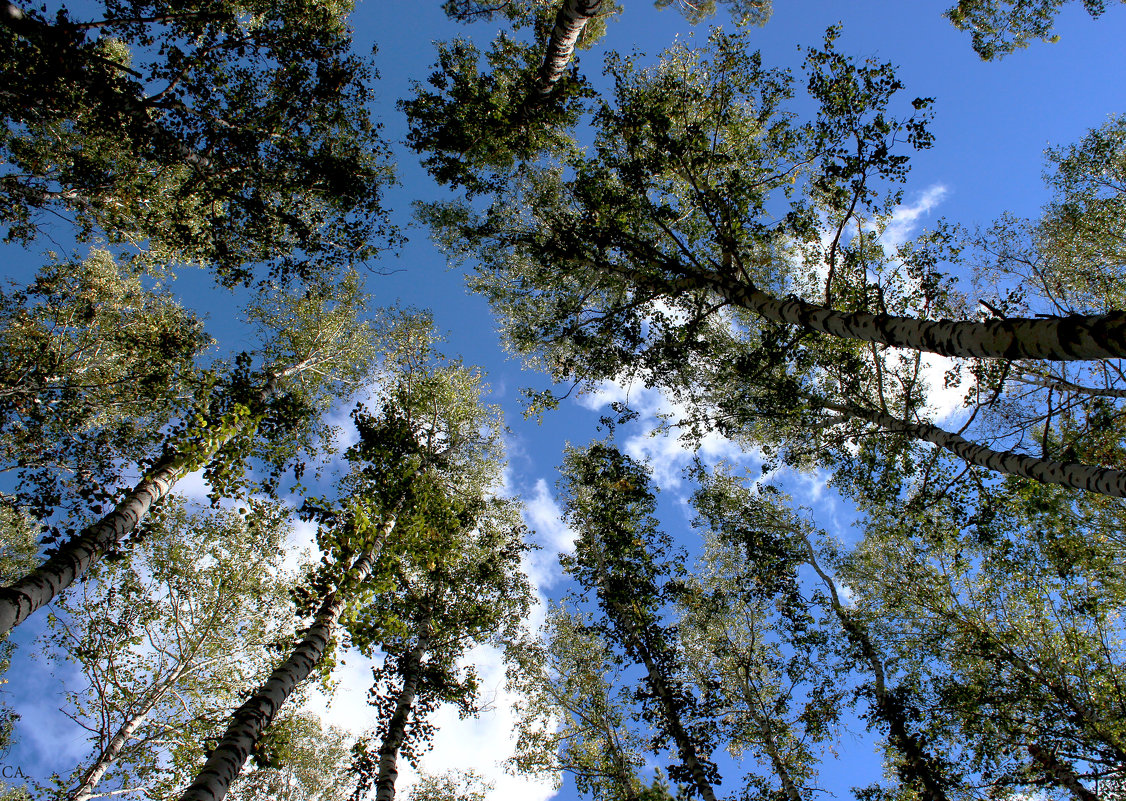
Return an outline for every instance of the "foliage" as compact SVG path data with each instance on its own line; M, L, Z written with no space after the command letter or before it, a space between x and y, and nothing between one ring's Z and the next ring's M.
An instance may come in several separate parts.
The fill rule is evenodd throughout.
M638 733L626 725L631 706L628 689L609 644L596 632L589 617L561 605L551 607L538 637L523 637L507 646L508 686L518 693L515 750L508 768L520 774L553 779L560 787L563 772L571 775L578 791L599 801L637 798L642 788L639 775L644 765L644 746Z
M774 798L781 794L792 801L813 796L820 754L837 739L841 716L850 704L851 664L839 656L841 638L823 591L806 587L797 572L805 560L799 525L772 492L747 492L732 475L699 472L700 486L691 501L700 518L694 523L703 536L703 553L678 602L686 664L695 684L713 691L724 713L720 724L727 747L744 765L744 798Z
M462 772L447 772L439 775L421 774L419 779L411 788L406 801L485 801L488 792L493 789L493 785L480 777L474 770Z
M36 565L39 546L39 527L31 517L14 506L14 499L0 496L0 585L4 585L23 575ZM12 745L14 729L19 717L7 703L5 690L0 689L0 757L4 755ZM6 634L0 641L0 688L9 681L6 677L15 648Z
M1053 786L1058 794L1070 791L1060 776L1082 777L1104 773L1121 763L1124 740L1120 730L1122 669L1120 608L1123 585L1121 547L1109 534L1117 530L1120 508L1038 485L1009 482L967 503L954 481L946 494L892 509L880 506L869 515L864 543L848 557L842 574L854 591L859 608L920 699L919 723L929 741L950 755L951 762L1012 793Z
M81 239L97 235L144 250L141 259L164 263L189 262L209 265L226 285L250 281L255 264L268 265L272 276L307 275L326 265L349 265L370 258L381 235L391 234L380 205L381 186L389 179L388 152L367 112L374 72L367 61L353 54L345 19L350 4L302 0L281 3L151 2L144 0L112 0L90 19L76 19L69 10L23 9L9 4L0 31L0 58L10 76L19 75L0 105L4 123L1 221L8 227L8 240L28 241L36 235L41 210L72 213Z
M649 746L653 752L672 751L675 755L667 768L669 777L709 801L716 799L713 787L721 780L712 755L719 736L710 694L697 695L685 679L685 654L678 640L679 628L661 623L664 609L682 593L684 566L668 535L659 530L654 516L656 501L646 469L612 447L597 443L584 450L572 450L567 454L563 474L565 519L579 534L574 554L562 560L566 571L576 579L583 593L594 593L601 613L594 628L629 660L644 667L644 681L634 692L653 731Z
M1058 37L1053 32L1053 24L1062 7L1068 4L1068 0L958 0L957 4L946 11L947 18L960 30L971 32L973 48L983 60L999 59L1027 46L1031 40L1057 41ZM1106 0L1083 0L1083 6L1092 18L1099 18L1106 10Z
M199 320L165 293L148 289L135 271L119 265L106 251L94 250L85 260L48 263L29 287L0 289L0 428L3 432L0 463L20 476L15 500L40 519L48 518L60 506L64 512L91 504L96 514L120 483L122 463L149 456L161 440L159 431L190 405L205 378L198 360L212 343Z
M172 497L147 519L124 558L101 562L93 578L57 601L49 620L48 642L53 660L76 665L86 684L66 691L66 713L88 732L94 748L92 757L68 776L54 778L60 791L77 784L104 782L113 788L143 786L151 799L184 785L203 757L205 745L245 686L252 686L268 672L274 646L292 637L294 622L287 592L293 579L278 568L288 534L288 510L280 504L254 501L241 513L199 509Z

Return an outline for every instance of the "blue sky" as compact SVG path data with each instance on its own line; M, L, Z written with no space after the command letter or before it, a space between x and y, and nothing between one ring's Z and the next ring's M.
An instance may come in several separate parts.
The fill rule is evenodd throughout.
M895 63L907 97L934 96L934 149L915 156L900 218L904 235L943 216L966 225L985 224L1004 211L1032 216L1047 198L1042 179L1044 147L1069 144L1126 106L1121 41L1126 30L1126 7L1112 3L1103 19L1093 22L1078 5L1066 9L1058 21L1059 44L1036 44L997 63L980 62L967 37L941 18L943 3L860 0L793 0L776 3L773 20L750 35L768 65L798 68L803 58L798 46L819 45L827 25L843 24L838 50L857 57L872 56ZM566 442L583 445L598 436L599 401L610 399L616 390L566 403L539 422L523 419L519 388L544 386L545 378L525 371L503 352L487 304L464 289L463 275L449 270L422 230L415 228L401 253L385 257L367 283L378 304L400 303L432 309L439 329L449 332L448 352L485 369L494 401L503 405L509 427L509 491L528 500L529 518L545 548L533 569L544 595L557 597L566 587L556 576L554 554L568 542L554 503L555 470ZM459 26L446 20L436 0L413 3L360 1L353 19L358 49L379 45L380 80L376 111L390 140L401 140L406 130L395 100L408 94L411 80L424 80L434 60L433 41L465 33L484 43L491 38L495 25ZM8 689L25 717L17 749L1 761L42 775L82 756L82 734L53 710L53 686L40 665L21 661L14 666ZM508 726L500 686L496 712L482 722L456 723L456 714L441 713L438 723L445 727L424 767L433 772L469 764L498 780L498 797L547 797L547 787L519 789L493 767ZM600 44L580 55L584 71L594 79L607 49L656 53L694 31L676 11L630 1ZM677 474L689 456L673 441L647 438L653 415L647 415L619 431L619 439L632 453L649 456L665 492L662 510L671 532L686 531L683 496L688 490ZM826 763L824 785L847 798L847 786L876 780L881 770L864 737L843 736L844 758ZM449 196L427 178L407 149L398 147L399 184L387 198L401 224L409 226L411 201L440 199ZM225 350L240 348L236 303L198 286L184 285L184 299L210 314L209 326ZM807 493L796 500L815 507L822 523L847 537L848 512L814 481L793 481L790 491ZM366 667L352 659L344 676L343 700L325 710L328 719L351 725L361 710ZM7 273L19 276L38 261L38 254L9 247L0 252ZM630 399L650 413L661 409L660 397L636 390ZM712 442L708 458L738 458L723 442ZM486 680L501 681L496 656L487 654ZM700 25L693 35L706 39L706 25ZM575 797L568 785L559 797Z

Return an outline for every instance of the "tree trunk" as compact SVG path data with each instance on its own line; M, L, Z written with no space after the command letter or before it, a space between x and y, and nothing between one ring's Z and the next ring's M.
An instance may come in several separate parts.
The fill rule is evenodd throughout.
M535 87L536 93L542 97L548 95L565 72L581 33L587 22L599 12L602 0L564 0L557 14L554 26L551 33L544 60L539 70Z
M178 680L189 664L186 660L181 660L174 671L151 690L141 709L122 725L83 776L77 787L72 790L68 796L70 801L90 801L94 796L94 790L125 745L139 726L143 724L154 707L164 694L165 690Z
M1126 311L1111 311L1102 315L1076 315L1054 318L1021 318L995 319L982 322L941 320L931 321L908 317L860 312L846 313L794 297L782 299L764 292L750 282L736 278L733 272L697 272L669 281L634 269L598 265L602 271L624 277L636 284L672 293L698 289L714 292L734 305L753 311L772 322L796 325L804 329L843 338L935 353L952 357L975 357L1066 361L1126 358ZM661 268L682 269L681 265L661 264Z
M782 786L783 794L788 801L801 801L801 796L791 777L789 767L781 757L769 716L757 689L752 687L748 678L744 677L741 688L745 703L750 711L763 742L763 749L767 754Z
M1008 451L1000 452L967 440L958 434L924 423L912 423L878 411L829 402L820 402L824 408L873 423L886 430L903 434L935 444L957 455L968 463L1006 474L1024 477L1043 483L1059 485L1120 498L1126 497L1126 471L1037 458Z
M80 577L110 548L135 529L152 505L164 498L179 479L188 472L187 460L175 454L157 463L153 471L145 478L101 521L88 527L61 547L54 555L22 579L0 590L0 636L17 626L38 609L51 601L57 593L69 586Z
M678 706L648 648L643 641L637 626L630 617L630 611L615 604L615 611L619 619L626 629L630 638L646 669L650 685L662 708L681 761L691 774L696 787L704 801L717 801L714 791L696 752L695 746L682 723Z
M1060 760L1050 752L1043 749L1031 742L1027 747L1029 754L1039 763L1050 780L1058 786L1068 789L1078 801L1098 801L1097 795L1082 785L1073 768Z
M406 734L406 726L416 698L421 670L421 661L429 646L429 616L423 620L417 644L407 657L405 664L404 682L380 749L380 755L376 785L376 801L393 801L398 773L397 762L400 750Z
M889 726L889 742L904 758L906 764L899 768L902 778L918 786L925 801L947 801L943 782L933 761L925 751L921 742L908 728L901 704L887 688L884 667L866 631L848 613L840 602L835 581L820 568L811 543L804 535L802 539L807 553L807 563L814 569L830 593L831 606L851 642L858 648L873 673L873 692L875 696L875 713Z
M208 449L201 455L190 455L174 451L160 460L149 473L112 511L98 522L86 528L59 548L57 552L24 578L0 590L0 637L8 632L78 579L111 548L136 528L152 506L164 498L184 475L206 464L223 445L256 423L252 417L247 416L228 429L223 436L209 443ZM263 404L276 392L279 379L293 374L301 365L271 375L256 399Z
M225 797L232 781L237 777L254 747L281 707L300 682L308 676L324 656L339 617L347 600L347 594L339 588L325 598L311 626L288 659L275 669L265 684L232 715L232 720L222 738L193 782L182 795L180 801L219 801ZM384 525L377 540L370 549L354 562L345 579L351 586L358 586L369 576L383 544L395 526L396 516L390 515Z

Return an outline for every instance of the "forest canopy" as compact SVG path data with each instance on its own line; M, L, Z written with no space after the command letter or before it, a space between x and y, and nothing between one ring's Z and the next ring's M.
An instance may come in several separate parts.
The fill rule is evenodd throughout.
M587 798L597 801L810 801L824 794L866 801L1103 800L1126 794L1126 278L1126 114L1120 85L1087 66L1123 22L1121 4L1056 0L961 0L948 9L784 8L766 1L452 0L405 8L320 0L93 0L76 5L6 3L0 13L0 228L7 262L0 303L0 798L201 800Z

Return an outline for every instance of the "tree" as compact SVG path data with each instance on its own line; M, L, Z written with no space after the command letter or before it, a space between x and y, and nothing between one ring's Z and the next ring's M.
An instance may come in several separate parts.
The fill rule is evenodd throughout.
M999 59L1027 46L1032 39L1054 42L1059 38L1052 33L1055 17L1068 0L960 0L944 14L958 29L971 32L973 48L983 60ZM1106 11L1106 0L1083 0L1083 6L1092 18L1098 18Z
M480 375L457 364L446 364L433 353L435 337L427 320L409 319L397 329L383 365L383 412L376 417L359 407L353 415L360 439L346 454L353 469L341 484L339 502L312 500L306 506L307 515L318 522L318 543L325 557L304 600L314 619L288 658L275 668L269 679L232 715L228 730L182 799L221 799L256 744L293 690L320 664L329 651L342 614L350 619L355 612L389 589L385 582L368 580L400 518L410 520L417 501L428 498L438 485L457 494L459 489L479 490L488 484L481 477L495 475L499 457L499 421L495 410L480 405Z
M244 354L197 407L197 413L182 420L166 437L164 450L133 489L104 518L70 537L45 563L20 580L0 591L0 633L20 623L83 573L138 525L152 506L166 496L181 477L201 467L217 495L240 491L246 459L257 450L273 463L276 475L306 447L311 446L316 432L324 427L319 418L335 398L348 394L370 373L382 327L358 321L366 302L354 273L337 283L312 287L303 295L281 293L261 296L248 314L267 331L261 351L265 368L253 372L249 356Z
M538 638L525 637L507 646L509 687L518 693L515 752L510 767L523 775L550 776L559 784L563 772L571 775L579 792L601 801L638 801L643 789L639 774L644 765L643 746L638 735L625 724L630 704L622 695L627 692L609 644L593 629L589 617L563 606L551 606Z
M951 753L956 763L994 785L1018 793L1035 787L1082 798L1094 797L1087 785L1093 777L1112 774L1122 762L1121 655L1118 613L1123 582L1119 549L1108 537L1122 511L1116 505L1091 505L1049 487L1009 482L985 495L966 495L953 481L946 493L913 498L893 509L875 504L868 516L864 543L842 563L842 571L873 634L903 667L928 714L920 721L927 740Z
M494 788L492 784L484 780L473 771L462 772L451 771L438 775L422 774L410 791L407 801L485 801L488 791Z
M331 647L337 623L347 604L364 598L364 587L379 553L395 526L409 478L419 471L419 466L409 461L418 454L400 420L392 415L380 429L368 429L365 445L369 453L377 449L392 459L383 478L384 489L392 489L391 499L372 494L349 498L342 513L328 517L336 552L331 560L325 556L332 573L321 576L319 598L310 590L309 599L319 601L311 623L287 658L273 670L269 677L233 714L223 736L192 783L182 795L183 799L222 799L284 703L321 662Z
M72 801L86 801L104 794L103 785L162 798L202 760L204 742L243 687L265 673L273 644L292 635L293 613L289 595L294 576L287 576L278 564L289 534L288 509L280 504L254 501L240 514L233 511L201 510L173 496L150 516L125 557L101 562L91 579L56 601L50 614L48 642L59 664L75 663L86 686L66 691L66 713L87 731L94 746L93 754L70 775L55 778L59 793Z
M35 565L38 548L38 527L30 516L20 511L8 497L0 496L0 581L6 582L25 573ZM3 698L4 692L0 689L0 754L4 754L11 745L15 724L19 718ZM9 668L14 648L6 634L0 637L0 687L9 681L4 677Z
M783 112L792 87L788 75L765 69L738 37L713 36L711 54L674 47L654 70L639 71L630 60L611 61L616 103L604 103L593 119L599 130L592 153L566 159L567 170L522 161L491 181L500 200L483 214L456 203L425 206L424 215L453 257L476 260L475 286L497 309L512 345L559 380L582 382L637 380L662 389L693 408L688 420L753 440L773 424L751 425L752 418L789 418L803 442L810 426L838 431L850 420L848 437L871 426L936 442L978 465L1115 495L1123 491L1122 474L1096 464L1071 467L1062 459L1028 457L967 440L928 423L921 413L926 397L920 351L1003 359L994 373L1017 358L1069 359L1109 357L1102 334L1089 339L1078 316L1054 320L1002 318L976 323L937 319L963 314L964 302L937 266L960 257L955 234L939 228L889 255L878 236L900 194L893 185L904 178L908 159L893 149L900 139L928 147L924 99L915 101L916 115L896 121L889 108L899 85L889 64L854 64L835 51L830 30L824 50L811 50L806 63L810 93L820 107L816 117L800 126ZM1081 354L1065 343L1073 333L1092 346ZM794 297L815 294L852 312ZM1117 311L1083 317L1111 325ZM827 221L834 238L826 248L820 239ZM773 435L791 441L784 421Z
M706 473L699 471L700 487L691 500L698 516L694 527L703 530L703 552L678 601L680 620L678 630L694 685L714 692L723 736L732 755L760 763L759 772L749 768L744 779L746 798L783 798L793 801L809 798L816 788L819 758L817 752L833 739L849 700L851 666L836 653L839 639L826 615L829 604L822 593L805 588L798 574L803 555L796 549L793 527L766 491L761 498L745 491L732 476Z
M676 761L667 768L671 780L685 782L691 791L707 801L715 801L719 772L711 757L718 733L710 717L709 698L699 699L685 684L683 654L678 646L676 628L660 625L661 609L676 597L681 579L669 537L658 530L654 516L655 497L649 487L649 476L643 467L611 447L597 443L582 451L573 450L567 454L564 469L565 520L579 532L574 556L567 557L564 566L585 591L593 591L603 616L597 625L629 659L644 667L644 689L637 693L655 730L652 750L675 749Z
M8 227L8 239L29 240L36 234L36 216L40 209L73 213L81 238L99 231L111 242L146 246L157 263L206 263L228 285L250 281L253 263L268 265L273 276L304 275L329 265L349 266L374 254L378 238L391 232L380 207L381 187L391 178L387 150L367 112L374 72L366 61L353 54L344 15L349 8L296 0L288 3L194 3L133 1L106 4L100 17L76 20L69 10L24 9L8 1L0 15L0 57L13 87L0 105L4 123L1 221Z
M373 755L364 742L357 748L353 768L358 775L357 797L374 786L378 801L394 801L400 752L416 766L434 730L427 718L441 703L454 704L463 717L477 714L479 686L475 670L463 663L471 648L512 638L531 605L531 591L520 564L526 548L518 508L512 502L471 496L461 500L439 485L429 503L415 503L408 526L422 528L417 534L400 530L398 556L393 565L395 589L381 594L348 623L350 637L363 653L372 654L376 648L384 654L384 665L375 669L370 701L379 713L378 751Z
M19 475L14 501L43 521L98 500L96 489L106 498L120 481L121 465L160 444L160 430L190 407L206 375L202 357L214 342L204 332L202 322L163 292L146 289L136 271L118 264L107 251L93 249L86 259L48 263L29 286L0 289L0 426L3 435L0 464Z

